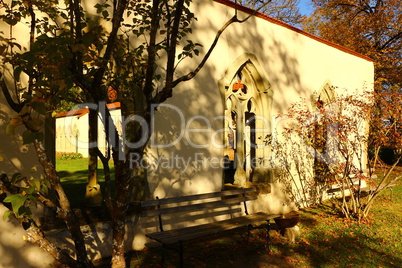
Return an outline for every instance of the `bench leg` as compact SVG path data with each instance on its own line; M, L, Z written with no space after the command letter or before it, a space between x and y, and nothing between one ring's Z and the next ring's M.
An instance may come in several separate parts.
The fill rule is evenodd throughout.
M162 266L164 266L166 257L166 250L169 249L167 245L166 244L162 244Z
M163 248L162 262L162 266L164 265L165 259L165 249L173 250L177 252L179 255L179 259L180 265L179 267L183 268L184 266L184 262L183 251L184 253L183 241L179 241L179 245L178 247L174 245L169 246L168 244L162 244Z
M183 268L184 266L183 251L184 251L183 248L183 242L181 241L179 241L179 247L180 263L180 267Z
M251 236L251 230L255 229L254 228L250 223L247 227L248 235L249 239Z

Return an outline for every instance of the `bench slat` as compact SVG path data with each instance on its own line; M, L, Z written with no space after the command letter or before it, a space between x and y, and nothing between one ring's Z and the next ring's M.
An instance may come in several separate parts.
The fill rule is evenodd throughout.
M143 210L142 213L143 216L157 216L165 214L169 214L183 212L198 211L208 209L212 209L217 208L226 207L230 205L238 204L241 202L252 200L254 200L258 197L255 194L250 196L243 196L235 198L232 198L215 201L203 203L194 204L163 208L151 210Z
M237 195L245 193L255 192L257 190L254 188L247 188L243 189L239 189L227 190L219 192L215 192L203 194L198 194L194 195L177 197L167 198L156 200L146 200L141 202L141 207L145 208L148 207L153 207L158 205L162 205L176 203L191 201L213 198L226 196Z
M196 222L197 220L204 219L207 217L210 218L218 217L224 215L239 215L242 213L242 209L240 205L236 206L231 207L233 208L228 208L224 210L213 211L209 212L201 212L194 215L186 215L176 214L172 217L165 217L163 220L164 226L169 225L171 225L180 222ZM153 227L158 227L158 223L153 217L149 217L153 220L142 223L142 227L146 228Z
M169 244L181 241L185 241L197 238L208 235L216 234L225 231L247 226L247 225L272 219L281 216L274 214L268 214L263 212L259 212L252 215L248 215L231 219L204 224L195 226L172 230L162 232L158 232L146 234L146 236L161 243L165 244Z

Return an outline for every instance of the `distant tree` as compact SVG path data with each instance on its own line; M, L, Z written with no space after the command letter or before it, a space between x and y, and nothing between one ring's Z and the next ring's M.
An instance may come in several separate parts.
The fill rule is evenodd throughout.
M302 21L303 17L300 12L298 5L301 0L239 0L234 2L236 2L244 6L255 10L259 8L263 5L266 7L260 9L260 13L261 12L279 20L294 26L300 26Z
M374 169L381 167L379 166L384 163L380 158L382 152L386 152L388 155L388 161L385 162L388 166L386 174L387 177L391 175L391 171L395 168L395 166L401 163L402 155L402 111L400 108L402 104L402 87L394 86L386 90L375 93L375 101L376 105L373 107L371 115L370 136L368 142L371 152L370 173L374 173Z
M78 87L74 87L69 90L64 92L59 90L58 95L60 98L56 107L53 108L55 108L54 112L57 113L66 112L70 111L73 107L80 103L86 103L85 98L81 95L81 91Z
M59 175L46 153L43 129L45 115L52 113L63 101L69 101L68 92L77 88L85 101L96 104L95 113L102 108L105 112L105 118L111 118L106 106L108 85L119 81L119 98L124 118L142 118L126 124L124 135L117 135L117 127L112 120L102 120L111 152L104 154L97 147L93 148L103 165L106 186L104 199L112 220L112 267L125 267L124 249L125 221L132 195L141 198L144 191L144 169L129 162L131 153L142 157L147 143L151 135L147 128L152 120L153 108L173 96L173 89L179 84L193 78L203 67L224 30L232 24L245 22L251 15L241 20L235 15L217 32L214 41L194 70L180 77L175 77L179 63L199 55L200 44L193 42L189 36L192 32L191 26L196 18L189 8L191 1L148 0L140 1L119 0L109 1L94 1L95 7L89 7L87 1L71 0L60 3L56 0L46 1L0 1L0 18L10 29L9 34L0 33L0 58L1 62L0 87L10 107L18 113L18 117L12 119L6 130L12 136L16 127L25 128L22 136L24 144L33 144L45 174L45 178L26 178L18 174L11 176L0 174L1 183L0 202L9 209L5 216L15 216L27 233L27 240L35 243L61 262L71 267L93 267L89 259L77 217L61 184ZM40 202L56 211L58 217L64 221L74 241L76 260L71 257L48 240L44 233L31 216L30 204ZM108 165L111 157L114 163L115 174L113 179ZM50 188L54 190L56 199L51 199L47 193ZM115 181L114 194L111 185L111 179ZM15 29L28 29L23 34ZM139 141L138 146L125 146Z

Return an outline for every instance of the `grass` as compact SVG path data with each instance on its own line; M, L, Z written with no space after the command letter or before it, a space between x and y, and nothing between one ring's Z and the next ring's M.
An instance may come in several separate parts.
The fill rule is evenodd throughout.
M290 243L284 238L279 235L277 231L271 231L272 247L269 251L266 244L266 233L257 230L253 231L253 236L249 238L244 237L245 232L235 232L231 234L226 234L218 238L200 241L188 245L185 249L185 265L191 267L324 267L402 267L402 182L398 181L393 190L393 200L390 199L390 191L386 191L380 196L373 207L368 221L362 225L353 220L341 218L334 210L330 202L317 206L301 210L301 220L299 224L301 234L295 243ZM160 248L153 248L129 254L130 267L161 267L161 259L162 253ZM177 253L168 251L164 267L177 267L178 261ZM402 172L402 166L396 172Z
M58 172L61 179L61 182L69 198L72 205L76 207L82 205L85 200L85 196L86 186L88 182L88 158L74 159L66 160L62 160L59 156L56 159L56 168ZM104 180L103 167L101 162L99 160L98 165L97 174L98 182L101 187L103 193L104 191ZM114 164L110 163L111 171L113 174L114 170L113 165Z
M323 205L316 207L307 209L302 212L301 228L303 232L297 243L292 245L282 244L276 245L276 250L286 256L290 262L294 263L297 267L402 267L402 242L400 238L402 235L401 223L402 219L401 192L401 186L397 186L397 193L394 201L390 201L388 196L382 196L373 209L371 217L367 223L363 224L358 224L353 220L340 218L335 214L330 206Z
M282 268L291 267L393 267L402 267L402 231L401 227L402 217L402 186L398 185L395 189L393 202L389 198L388 193L380 198L379 202L374 207L369 222L361 225L352 220L343 219L334 213L332 207L327 204L306 209L301 211L301 220L299 224L301 232L295 243L290 244L287 240L279 235L277 231L271 231L272 247L269 251L266 242L266 233L255 229L251 238L245 236L246 232L234 232L230 234L224 234L220 238L197 241L185 247L185 260L186 267L278 267ZM132 252L129 256L130 267L161 267L162 249L158 247L136 252ZM164 267L178 267L178 254L173 251L165 251L166 258Z
M375 202L367 222L363 224L359 224L355 221L350 219L345 219L336 214L330 203L306 209L301 212L301 221L300 226L302 233L297 243L293 244L279 243L275 246L275 250L285 256L289 262L298 267L402 267L402 224L402 182L398 180L396 185L393 189L393 198L392 201L389 190L384 191ZM402 167L398 167L395 175L402 171Z
M296 242L291 244L275 231L271 231L272 247L268 250L265 232L258 230L254 230L251 237L245 237L246 231L226 233L214 238L199 240L191 244L186 244L185 251L185 265L191 267L299 267L402 267L402 197L402 182L398 181L393 190L393 200L390 200L390 191L386 191L378 198L372 209L368 222L360 225L354 221L339 217L329 203L301 210L301 220L299 224L301 233ZM62 182L74 204L79 204L83 202L87 180L87 159L71 160L63 160L57 159L57 166ZM130 267L161 267L161 260L162 252L160 247L130 252L127 257ZM177 267L178 261L178 254L173 251L166 251L165 267ZM103 171L99 169L99 181L102 187L104 186ZM402 173L402 167L398 167L396 173Z

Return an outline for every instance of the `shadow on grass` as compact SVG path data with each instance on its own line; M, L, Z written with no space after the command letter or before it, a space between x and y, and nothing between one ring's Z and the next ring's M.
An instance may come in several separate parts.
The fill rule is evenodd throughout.
M375 248L369 245L372 244L376 244L381 245L381 240L365 236L342 236L338 238L329 238L325 241L317 241L313 243L307 242L301 242L294 246L283 246L282 254L287 255L292 258L297 254L303 255L307 257L307 267L349 267L353 266L358 267L402 267L402 259L398 256L391 255L386 253L379 248Z
M400 254L400 245L397 239L391 239L390 233L397 231L388 226L393 224L389 218L387 222L379 221L374 221L368 224L359 224L351 220L341 219L335 213L330 206L319 206L316 208L310 208L303 211L301 219L301 226L302 234L298 242L294 244L283 243L279 243L275 245L281 253L298 267L402 267L402 258Z
M246 228L239 229L225 232L211 237L188 241L184 245L184 267L213 267L226 268L261 267L272 267L289 268L293 267L291 264L287 263L281 255L270 252L268 248L266 232L262 230L253 230L250 238L247 234ZM179 267L179 257L178 253L172 250L165 250L160 246L156 247L151 247L141 251L132 251L127 256L127 265L130 267ZM163 263L162 256L166 257Z
M272 252L268 250L266 232L256 231L251 237L247 237L245 232L239 230L225 233L218 237L188 242L185 246L185 251L184 255L185 267L302 267L402 267L402 260L396 236L394 240L390 239L383 233L384 223L357 224L353 221L339 218L330 205L322 205L301 211L300 226L302 233L296 243L291 244L275 230L271 230ZM168 250L163 251L161 246L140 251L136 251L128 253L128 263L133 267L178 267L179 260L176 252ZM162 257L165 253L165 262L162 266ZM396 243L393 248L391 243Z

